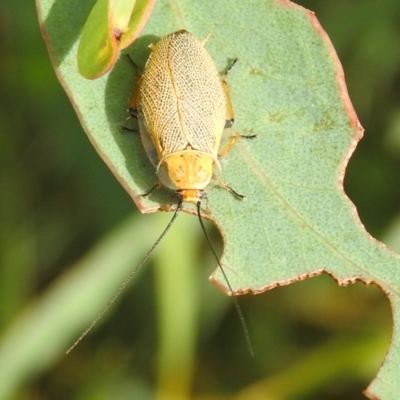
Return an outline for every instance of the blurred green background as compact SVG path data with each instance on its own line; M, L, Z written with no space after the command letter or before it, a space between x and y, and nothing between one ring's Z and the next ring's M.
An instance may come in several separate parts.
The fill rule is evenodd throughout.
M314 278L256 296L241 297L240 303L247 321L256 356L250 357L233 302L207 281L207 277L216 266L194 217L181 216L163 244L151 258L137 279L84 340L66 357L65 352L107 301L123 279L118 276L110 287L106 288L113 265L126 264L122 277L137 263L165 226L169 215L140 215L131 200L90 145L67 98L55 76L39 28L33 2L5 0L0 5L0 308L0 399L214 399L271 399L310 400L359 399L383 360L391 336L391 314L387 299L377 287L359 283L343 288L328 276ZM337 0L333 2L302 0L300 4L314 11L333 43L344 66L349 93L366 133L350 161L345 180L346 191L357 206L361 220L371 234L399 252L400 246L400 54L400 2L392 0ZM83 301L90 287L101 292L99 304L88 304ZM99 278L85 282L85 270L99 267ZM214 242L220 243L218 232L208 226Z

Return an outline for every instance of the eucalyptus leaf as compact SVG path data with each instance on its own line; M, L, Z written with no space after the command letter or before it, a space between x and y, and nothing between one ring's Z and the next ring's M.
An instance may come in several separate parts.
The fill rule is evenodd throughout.
M143 67L149 52L147 46L166 34L179 29L189 30L200 39L212 32L206 47L222 72L231 58L238 57L239 61L228 77L235 114L234 131L245 134L257 134L258 138L252 141L240 140L223 162L221 179L247 198L243 203L216 185L208 191L208 217L216 223L223 237L225 246L222 261L235 294L260 292L326 272L342 286L360 280L367 284L375 283L387 294L392 304L395 333L399 330L400 257L368 235L358 217L357 211L342 189L345 166L363 132L347 94L342 68L330 41L312 13L286 0L252 0L227 7L226 2L196 2L181 0L173 3L159 0L143 33L127 51L139 67ZM54 6L54 0L39 0L39 6L44 30L48 39L48 47L60 80L77 112L83 126L94 146L142 212L152 212L171 204L171 193L166 188L158 191L148 198L139 197L157 182L155 172L142 147L138 135L121 133L121 125L135 125L134 121L126 121L126 110L139 73L122 56L110 73L95 81L87 81L80 76L76 63L78 39L75 33L83 29L79 18L66 19L68 36L59 35L56 21L61 10ZM371 398L396 399L400 390L397 373L400 362L400 338L395 334L385 362L367 393ZM227 291L223 277L218 271L211 279Z

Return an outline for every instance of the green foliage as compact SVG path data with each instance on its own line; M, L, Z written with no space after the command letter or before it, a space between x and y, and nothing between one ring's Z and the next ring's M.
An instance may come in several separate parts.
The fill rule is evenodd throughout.
M69 398L169 398L174 390L184 398L263 398L308 399L359 398L381 364L390 336L390 313L384 297L375 287L364 288L360 283L341 289L327 276L306 281L257 296L240 298L257 356L250 360L236 314L227 312L230 301L205 280L205 266L215 265L204 242L199 242L200 232L195 218L181 216L143 275L90 335L67 357L63 353L101 309L166 224L169 215L137 216L128 220L133 206L85 141L71 109L58 89L39 39L36 21L16 18L11 46L3 54L1 81L10 100L1 107L2 152L1 259L1 297L3 334L0 345L0 370L8 385L0 385L1 399L18 391L18 398L46 397ZM230 76L237 122L236 131L260 134L256 142L240 142L223 165L223 179L249 199L241 204L216 187L210 191L210 210L224 232L225 262L236 289L257 289L323 268L343 280L354 277L379 280L389 294L395 282L392 257L364 235L337 184L341 161L355 135L341 104L330 54L301 11L275 8L266 13L254 3L239 3L227 12L215 1L202 19L204 3L179 4L179 14L160 1L144 34L159 36L183 26L199 36L214 32L206 46L222 70L230 57L239 56L240 62ZM368 231L383 236L397 215L399 153L396 144L398 120L394 104L400 62L395 51L400 34L392 16L398 15L398 6L388 1L375 7L371 0L351 7L343 1L311 5L334 42L344 63L351 95L367 133L352 161L346 190L355 199ZM75 78L77 40L91 5L56 1L46 18L52 43L63 43L51 51L87 133L132 195L147 189L155 174L136 138L119 132L134 85L135 73L122 57L108 76L91 83ZM147 45L157 38L145 36L127 51L143 64ZM381 374L381 383L371 389L386 399L397 393ZM154 208L161 202L170 202L170 193L161 191L140 206ZM14 2L10 10L16 17L26 10ZM390 238L392 248L399 242L394 224ZM393 373L399 370L392 352ZM156 348L156 322L160 345ZM308 107L315 99L316 109Z
M100 77L111 69L114 65L118 58L120 49L123 49L132 43L133 40L137 38L144 26L154 4L155 0L98 0L94 5L82 29L82 33L80 38L77 57L79 71L82 76L88 79L94 79ZM82 11L82 5L77 6L81 8L75 9L79 13Z

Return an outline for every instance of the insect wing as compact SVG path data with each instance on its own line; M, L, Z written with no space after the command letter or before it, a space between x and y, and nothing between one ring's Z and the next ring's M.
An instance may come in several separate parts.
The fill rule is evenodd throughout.
M189 148L214 155L217 153L225 123L226 101L217 69L213 61L200 42L191 33L184 31L178 31L163 38L152 48L152 52L146 65L140 90L140 106L146 128L152 139L160 159L171 153Z

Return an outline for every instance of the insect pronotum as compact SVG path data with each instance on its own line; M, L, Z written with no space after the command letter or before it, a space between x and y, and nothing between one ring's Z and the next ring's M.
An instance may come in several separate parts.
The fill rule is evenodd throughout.
M142 142L148 157L156 168L159 181L144 195L150 195L154 189L163 185L175 191L178 202L173 216L167 226L141 262L133 271L104 309L68 351L72 350L81 339L87 334L122 291L145 262L173 224L184 203L192 203L196 205L198 217L200 224L232 295L233 291L209 237L206 232L201 215L201 203L206 197L206 190L212 181L226 189L241 201L245 198L216 177L221 169L218 158L226 155L239 136L232 136L225 147L220 149L223 130L233 124L233 113L226 78L227 73L234 64L236 59L221 77L211 57L203 47L208 37L200 42L190 33L183 29L165 36L155 45L150 46L151 52L142 75L139 79L129 109L131 116L137 117ZM233 297L245 334L250 351L253 354L246 325L236 297Z

